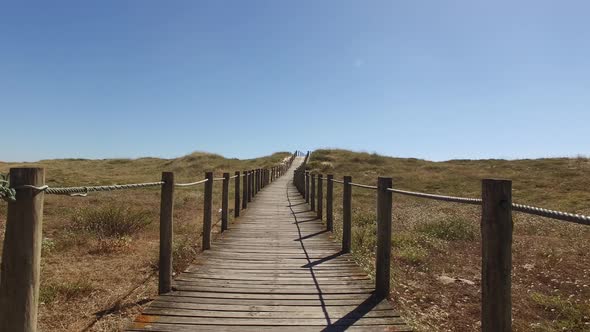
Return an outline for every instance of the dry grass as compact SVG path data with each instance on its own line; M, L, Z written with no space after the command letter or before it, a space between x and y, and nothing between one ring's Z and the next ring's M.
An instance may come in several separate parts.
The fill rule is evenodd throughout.
M418 331L475 331L479 329L481 267L481 255L479 230L480 214L479 207L394 195L393 218L393 290L391 296L397 307ZM308 168L318 172L334 174L337 179L350 174L356 183L375 184L378 176L392 176L396 188L468 197L479 197L481 178L507 178L513 180L513 200L517 202L590 215L590 160L586 158L567 158L524 160L458 160L442 162L384 157L376 154L360 153L341 150L319 150L312 153ZM515 213L514 219L513 268L513 321L515 331L590 331L590 240L590 227ZM375 239L375 192L353 187L353 253L360 264L372 275L373 271ZM341 185L335 184L335 232L341 235ZM441 282L441 276L463 279L449 284Z
M41 288L40 327L41 331L79 331L91 326L88 331L121 331L139 311L158 292L156 275L159 231L158 227L160 192L157 188L143 189L90 194L87 198L46 195L44 211ZM212 154L194 153L184 157L170 160L153 158L89 160L82 159L46 160L35 163L0 163L0 173L6 173L10 167L32 166L45 167L47 184L54 186L99 185L158 181L162 171L174 171L176 182L187 182L203 179L205 171L214 171L217 178L223 173L272 166L283 160L289 153L277 153L272 156L248 160L228 159ZM202 186L176 189L174 211L174 271L183 271L200 249L202 221ZM0 200L0 237L4 239L6 203ZM215 182L213 211L220 209L221 187L220 182ZM230 207L233 207L233 181L230 185ZM221 216L215 213L214 222Z

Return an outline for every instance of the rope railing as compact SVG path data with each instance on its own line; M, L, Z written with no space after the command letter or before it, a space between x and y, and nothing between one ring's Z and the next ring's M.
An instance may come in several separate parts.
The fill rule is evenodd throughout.
M165 183L162 180L157 182L137 183L130 184L99 186L87 186L65 187L59 187L55 188L47 185L42 186L24 185L18 187L17 189L32 189L47 194L60 195L81 196L85 196L91 192L115 191L117 190L134 189L151 187L160 186Z
M468 204L477 205L481 205L482 200L478 198L468 198L451 196L432 194L417 192L403 190L391 188L387 188L388 191L395 193L422 198L432 199L435 200L451 202Z
M377 209L376 219L375 274L375 294L386 296L390 294L392 227L394 211L393 194L397 194L441 201L481 206L482 289L482 331L510 330L505 328L511 326L512 322L510 311L506 312L504 308L509 307L511 302L511 270L506 268L512 264L513 225L513 213L517 212L590 226L590 216L559 211L508 202L512 202L512 180L482 179L481 186L482 198L463 197L426 193L393 188L393 179L389 177L379 177L377 186L353 183L351 176L344 176L341 181L334 179L332 174L325 175L309 170L303 170L298 174L304 184L300 192L317 219L323 220L324 183L327 183L326 208L325 218L327 231L333 231L334 215L334 182L342 184L341 226L342 253L350 253L352 248L353 228L352 187L357 187L375 190Z
M515 211L554 219L576 223L586 225L590 225L590 216L583 215L547 209L531 206L513 203L511 208Z
M3 273L0 286L3 290L12 289L5 303L21 302L25 299L35 299L26 306L19 306L15 309L10 306L0 306L0 317L19 317L18 321L8 322L4 320L0 326L0 330L16 330L5 326L18 326L21 331L23 326L35 326L38 303L36 293L39 288L39 279L33 280L29 287L22 287L22 280L28 280L40 267L42 258L37 248L41 248L42 235L43 209L44 205L43 194L79 196L86 196L92 192L98 192L155 187L160 189L160 206L159 221L160 239L158 269L158 294L171 292L173 271L172 267L173 245L174 192L175 187L187 187L205 184L203 190L203 216L202 249L207 250L211 248L212 228L221 222L220 233L229 229L229 189L230 183L234 182L234 217L238 217L240 208L247 209L247 201L251 201L260 190L288 172L297 153L265 168L259 168L240 172L246 173L242 182L239 173L230 177L228 172L223 173L223 177L214 178L211 171L205 173L206 179L184 183L175 183L173 172L162 172L161 181L152 182L93 186L52 187L44 184L44 169L27 167L11 168L9 177L0 173L0 199L8 201L8 210L12 212L7 214L4 238L11 241L5 241L2 255ZM215 214L213 209L214 181L222 181L220 219L213 224L212 220ZM227 179L237 179L231 182Z
M349 184L352 186L361 188L377 190L377 186L373 186L362 184L361 184L350 182Z
M513 211L564 221L586 225L590 225L590 216L542 208L526 205L513 203L512 206ZM482 205L482 198L472 198L433 194L391 188L387 188L388 191L399 194L421 198L450 202L474 205ZM351 182L350 185L352 186L369 189L377 189L376 186L365 185ZM344 181L333 179L330 181L334 182L344 184Z
M175 186L178 187L187 187L202 184L207 182L208 180L209 179L204 179L199 181L187 183L175 183Z

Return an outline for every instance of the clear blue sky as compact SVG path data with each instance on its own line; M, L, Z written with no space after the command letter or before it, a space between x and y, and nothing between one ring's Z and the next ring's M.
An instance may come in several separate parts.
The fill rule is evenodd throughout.
M335 147L436 160L459 158L506 158L590 155L590 2L585 0L453 1L238 1L75 1L5 1L0 8L0 160L10 161L65 157L97 158L154 156L176 157L198 150L242 158L264 155L275 151Z

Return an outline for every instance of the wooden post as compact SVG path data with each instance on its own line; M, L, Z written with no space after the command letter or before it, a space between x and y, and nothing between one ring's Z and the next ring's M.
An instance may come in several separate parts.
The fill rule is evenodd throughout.
M256 195L256 170L252 170L252 197L254 198Z
M252 200L252 193L253 195L252 188L252 181L253 183L252 174L252 170L248 171L248 177L247 175L248 181L248 202L251 202Z
M305 173L305 199L306 203L309 203L310 199L310 182L309 173L307 170Z
M259 169L257 169L256 178L256 192L257 194L260 190L260 186L261 170Z
M213 181L213 172L206 172L205 176L207 180L205 183L204 194L204 209L203 226L202 251L210 249L211 239L210 241L212 222L212 203Z
M253 199L256 195L256 170L253 170L252 173L252 193Z
M304 170L299 170L298 173L298 180L300 187L300 193L305 200L306 191L305 184L305 174Z
M164 183L161 188L160 226L159 276L158 291L160 295L171 291L172 269L172 256L173 234L173 218L174 196L174 174L171 172L162 172L162 180Z
M0 331L33 332L37 330L37 319L42 239L42 228L44 193L31 188L16 189L16 202L8 202L5 234L0 275ZM25 185L31 185L39 187L44 185L44 168L10 168L10 186L15 189Z
M321 220L323 217L323 176L322 174L318 174L317 185L317 218Z
M392 188L392 178L383 177L379 177L377 185L377 246L376 255L375 294L381 298L385 298L389 295L390 289L390 279L392 222L392 193L386 189Z
M221 228L221 232L223 232L228 229L228 223L229 215L228 211L229 207L229 180L230 174L226 172L227 173L223 173L222 192L222 203Z
M351 246L351 229L352 221L351 223L352 209L352 200L351 202L352 187L350 183L352 182L352 176L343 176L343 214L342 247L342 251L346 253L350 252Z
M234 216L235 218L239 217L240 213L240 171L235 171L234 195Z
M253 187L254 185L253 192L253 196L257 196L256 195L258 191L258 187L259 171L257 168L254 172L254 182Z
M312 173L310 176L311 176L311 183L310 196L310 200L311 210L314 211L315 211L316 205L316 175Z
M255 191L256 185L255 186L256 180L256 170L252 170L252 184L251 182L252 190L252 198L254 198L256 194L256 189Z
M249 185L248 187L249 182L248 179L248 173L247 171L243 171L243 180L242 187L243 185L242 192L242 209L246 209L249 200L248 195L248 191Z
M327 230L329 231L333 231L333 184L332 179L333 181L333 175L328 173L327 178L327 184L326 207L326 222Z
M482 247L482 332L507 332L512 331L511 322L511 281L512 259L511 253L513 225L511 211L512 200L511 195L512 182L508 180L483 179L482 184L482 216L481 223Z

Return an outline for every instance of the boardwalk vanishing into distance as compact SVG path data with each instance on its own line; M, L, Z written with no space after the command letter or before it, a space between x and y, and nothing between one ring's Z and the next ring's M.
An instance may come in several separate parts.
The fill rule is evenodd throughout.
M339 331L349 330L370 331L411 331L395 311L387 300L374 295L374 283L355 263L349 253L341 253L341 247L299 194L293 183L293 171L304 159L298 156L287 173L265 187L237 220L212 244L211 249L203 252L192 266L176 277L172 284L172 291L158 296L130 326L129 331Z
M128 327L129 331L364 331L411 331L387 300L391 290L392 198L393 194L481 207L481 331L486 332L512 331L512 211L590 226L590 216L520 204L512 202L512 180L482 179L482 197L463 197L404 190L393 186L392 178L379 176L376 185L352 182L351 175L343 175L341 180L308 167L309 151L305 158L297 151L271 167L223 173L223 177L215 177L212 171L205 172L205 179L187 183L175 183L173 172L162 172L161 181L93 186L53 187L45 184L43 168L19 167L10 169L9 180L0 180L0 198L8 202L0 284L0 331L36 332L39 300L44 195L83 196L95 192L160 188L160 231L158 271L158 295ZM203 187L203 251L189 268L172 280L172 264L174 188ZM374 281L355 263L349 253L352 246L352 187L373 192L376 199ZM215 241L211 242L213 187L217 181L221 186L221 233ZM342 238L339 244L334 237L334 185L340 185ZM229 223L229 183L234 187L234 222Z

